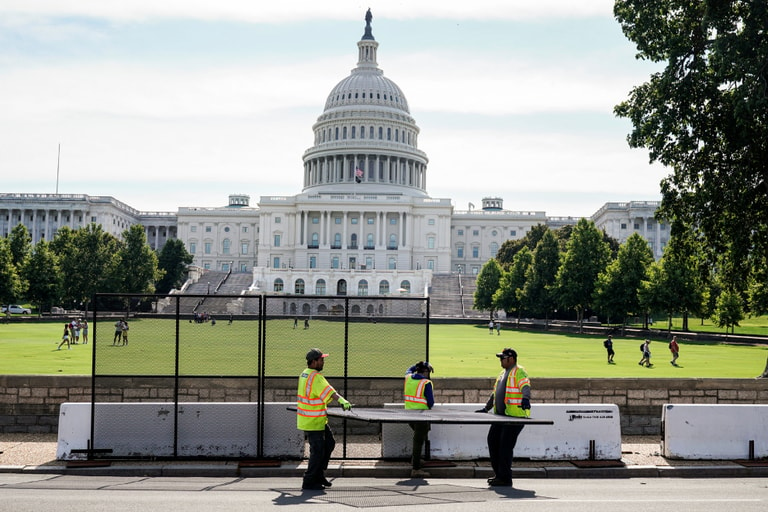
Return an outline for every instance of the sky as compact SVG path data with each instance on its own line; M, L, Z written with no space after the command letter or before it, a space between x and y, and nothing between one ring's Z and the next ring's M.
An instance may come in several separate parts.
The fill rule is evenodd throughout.
M328 93L357 65L357 43L364 34L366 9L371 8L373 36L379 42L378 63L385 76L401 86L420 131L419 148L428 154L427 191L431 197L451 199L457 211L480 205L483 197L501 197L508 211L543 211L550 216L591 216L606 202L660 200L659 183L669 170L649 162L647 150L630 148L626 141L632 123L614 116L612 107L628 98L632 88L646 82L659 65L636 59L636 47L626 39L612 13L613 0L416 0L294 0L287 2L257 2L250 0L76 0L2 0L0 8L0 192L110 195L140 211L175 211L180 207L225 207L229 194L248 194L254 207L262 196L289 196L302 192L302 154L313 145L312 126L322 113Z

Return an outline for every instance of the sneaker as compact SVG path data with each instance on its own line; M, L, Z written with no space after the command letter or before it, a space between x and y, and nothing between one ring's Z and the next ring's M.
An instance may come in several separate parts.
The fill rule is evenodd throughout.
M330 481L323 477L319 482L320 482L321 486L325 487L327 488L332 487L332 483Z
M412 469L411 473L410 474L411 478L422 478L431 477L430 473L422 469Z
M511 487L512 485L512 481L510 480L503 480L498 478L494 478L487 483L489 484L487 485L497 487L495 486L502 487Z

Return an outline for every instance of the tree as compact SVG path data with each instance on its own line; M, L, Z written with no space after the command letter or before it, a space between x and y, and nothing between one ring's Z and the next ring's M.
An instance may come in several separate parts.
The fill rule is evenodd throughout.
M22 283L17 270L13 262L13 257L8 239L0 237L0 303L7 304L14 301L18 298L22 288Z
M539 241L533 254L532 262L526 273L526 280L522 292L522 301L525 307L537 316L544 316L547 320L550 313L556 308L557 304L554 287L560 262L560 253L557 240L551 230L547 230Z
M506 268L511 265L515 256L523 247L527 247L531 251L533 251L545 232L549 231L548 226L541 224L537 224L528 231L523 238L512 240L505 240L497 253L496 258L498 262L501 266Z
M120 285L117 291L124 293L136 294L155 293L155 281L159 279L160 275L158 268L158 256L148 245L143 225L135 224L123 232L123 241L118 256L117 273Z
M681 222L699 231L709 251L725 255L729 265L723 268L725 283L746 282L751 253L764 254L768 252L768 84L768 38L764 35L768 21L768 5L765 1L737 0L708 1L698 0L616 0L614 13L626 37L638 46L638 58L666 64L664 69L652 75L648 82L634 88L627 99L613 110L618 116L630 119L634 127L627 140L632 148L648 148L651 162L659 162L672 171L661 183L662 198L661 215L674 223Z
M38 305L38 309L41 314L44 307L48 306L48 309L60 300L61 288L61 275L56 255L51 251L49 242L41 240L34 247L27 263L22 272L24 278L28 284L27 296L32 303Z
M501 272L501 268L496 260L492 258L482 267L476 281L476 289L474 295L474 301L473 308L479 311L489 311L490 318L493 319L493 315L495 311L493 297L500 284Z
M63 300L70 302L77 306L87 306L95 293L100 292L114 292L120 282L116 272L119 259L118 254L120 243L114 236L104 231L100 225L93 223L77 230L59 230L52 244L58 255L62 274Z
M647 279L649 266L654 262L653 255L645 239L637 233L633 233L619 248L617 256L598 277L595 293L595 302L598 309L609 317L620 318L625 325L626 315L642 313L639 294L643 282Z
M171 290L181 288L186 277L188 265L192 263L194 256L187 252L183 242L178 239L171 239L166 242L160 252L158 260L158 265L160 270L163 274L156 286L157 293L166 294Z
M509 271L504 271L501 277L498 290L494 293L493 298L494 307L508 312L513 311L517 313L518 322L522 309L521 293L526 281L526 272L532 261L532 254L528 247L524 247L515 254Z
M19 223L11 230L9 237L10 248L12 255L12 260L17 269L21 269L24 265L25 262L31 251L31 244L32 238L27 229L23 224Z
M591 307L597 277L604 269L608 259L609 251L608 245L603 241L603 235L595 226L594 222L582 218L577 224L567 245L567 249L557 275L556 282L556 288L560 303L563 307L575 310L580 332L582 331L584 311Z
M729 327L733 335L735 328L744 317L743 306L742 300L738 293L732 290L724 290L718 298L715 313L712 319L715 324L719 327L725 327L727 334Z

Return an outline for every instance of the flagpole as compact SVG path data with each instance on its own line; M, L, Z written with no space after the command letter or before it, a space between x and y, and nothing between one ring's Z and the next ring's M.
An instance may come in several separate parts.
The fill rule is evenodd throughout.
M59 142L58 147L57 165L56 186L56 195L58 195L59 189L59 182L60 162L60 148L61 144Z

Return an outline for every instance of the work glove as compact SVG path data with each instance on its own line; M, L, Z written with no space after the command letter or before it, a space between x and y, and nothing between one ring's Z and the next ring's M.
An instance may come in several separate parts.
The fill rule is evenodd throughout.
M528 410L532 408L531 407L530 400L527 398L522 398L520 408L524 410Z
M487 409L483 408L478 410L474 411L477 413L487 413L488 411Z
M350 411L352 406L350 402L343 397L340 396L338 399L339 404L340 404L344 411Z

